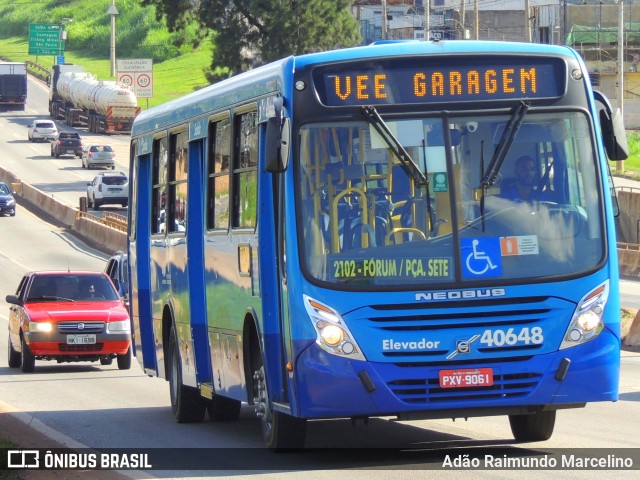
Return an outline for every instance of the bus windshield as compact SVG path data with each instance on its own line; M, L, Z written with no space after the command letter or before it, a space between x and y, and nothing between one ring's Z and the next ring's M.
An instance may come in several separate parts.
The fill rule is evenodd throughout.
M393 148L363 116L362 120L306 124L299 131L298 193L297 198L301 252L304 273L315 281L355 288L454 284L459 282L524 281L583 273L596 267L604 259L604 232L593 140L587 117L580 111L537 112L532 107L520 120L516 135L504 146L505 129L509 127L513 114L403 119L384 118L385 124L428 180L427 186L417 181L407 164L399 159ZM489 183L485 174L496 149L505 150Z

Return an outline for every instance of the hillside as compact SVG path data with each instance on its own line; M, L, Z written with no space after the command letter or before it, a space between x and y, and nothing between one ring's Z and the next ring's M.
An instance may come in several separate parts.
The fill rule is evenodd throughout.
M64 23L68 35L64 53L66 62L83 65L85 70L95 74L101 79L110 79L110 16L105 13L111 4L111 0L7 0L0 0L0 56L12 61L33 61L50 68L56 57L29 55L29 23ZM119 14L116 18L116 58L151 58L154 65L154 97L150 99L139 99L139 105L144 108L154 106L207 85L204 71L210 66L213 47L209 38L199 38L195 25L183 33L170 33L163 22L156 21L154 8L140 6L138 0L115 0ZM196 48L192 46L196 39L200 45Z

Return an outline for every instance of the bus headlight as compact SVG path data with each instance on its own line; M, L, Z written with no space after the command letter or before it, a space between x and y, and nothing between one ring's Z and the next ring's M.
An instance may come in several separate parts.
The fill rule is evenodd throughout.
M572 319L559 349L563 349L579 345L597 337L604 327L602 320L602 316L608 299L609 287L608 280L586 295L579 303L575 311Z
M305 307L317 334L316 343L324 350L334 355L360 360L365 360L364 356L341 316L333 309L303 294Z

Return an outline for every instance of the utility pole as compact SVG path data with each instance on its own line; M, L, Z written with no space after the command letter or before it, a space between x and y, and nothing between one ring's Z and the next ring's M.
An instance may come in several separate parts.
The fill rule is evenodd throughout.
M382 39L385 40L387 39L387 0L382 0Z
M430 0L426 0L425 3L424 9L425 21L425 40L429 41L431 39L430 36Z
M525 0L524 4L525 22L525 41L529 43L531 43L532 39L531 33L530 12L530 5L529 0Z
M461 32L462 31L461 37L462 39L466 39L465 17L465 14L466 0L461 0L460 13Z
M475 17L474 21L475 27L475 39L479 41L479 21L478 0L474 0L474 5Z
M620 113L624 119L624 0L619 0L619 16L618 39L618 98ZM624 161L618 161L616 164L616 171L624 171Z

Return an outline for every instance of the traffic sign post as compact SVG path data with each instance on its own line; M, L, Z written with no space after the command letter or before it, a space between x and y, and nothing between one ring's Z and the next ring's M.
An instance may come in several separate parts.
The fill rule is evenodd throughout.
M29 25L29 40L28 55L44 55L59 56L64 52L63 31L63 25L57 24L41 24L35 23Z
M118 81L131 87L138 98L153 98L153 64L152 59L117 59L117 77Z

